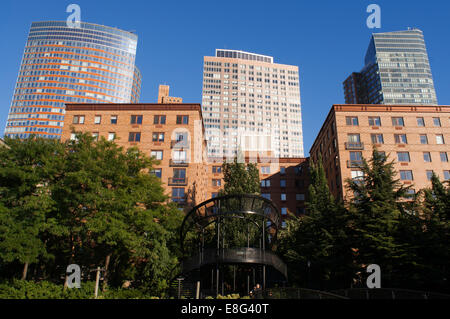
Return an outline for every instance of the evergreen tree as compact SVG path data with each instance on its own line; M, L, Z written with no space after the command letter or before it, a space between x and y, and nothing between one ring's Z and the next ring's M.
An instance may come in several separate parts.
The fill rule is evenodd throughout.
M387 157L374 149L372 153L372 157L368 162L364 159L360 168L364 174L363 179L347 179L348 189L352 191L354 196L350 206L356 238L357 251L356 258L356 263L361 267L360 272L365 273L368 264L378 264L381 268L385 287L398 285L395 280L401 277L401 265L410 258L408 250L398 239L399 224L402 214L406 213L405 204L409 187L404 187L395 177L396 173L392 162L387 162Z
M351 230L349 226L349 215L342 203L337 203L330 192L321 160L316 164L312 164L310 170L311 183L307 203L307 214L298 218L293 216L287 222L287 226L281 233L280 250L289 265L290 277L296 284L323 289L335 289L350 286L353 273L351 243Z

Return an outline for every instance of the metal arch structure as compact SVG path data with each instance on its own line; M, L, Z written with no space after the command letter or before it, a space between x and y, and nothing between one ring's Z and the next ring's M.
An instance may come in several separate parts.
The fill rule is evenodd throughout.
M241 194L237 195L228 195L212 198L194 207L184 218L180 231L180 244L183 255L181 276L195 278L195 281L200 281L202 286L210 286L212 292L215 286L215 295L219 294L220 280L223 294L226 267L233 267L233 292L236 292L236 269L245 270L247 279L247 294L250 288L250 273L253 273L253 284L257 278L263 289L267 286L266 284L266 268L277 283L287 282L287 268L283 261L274 253L276 249L277 233L281 225L281 215L278 209L269 199L253 194ZM205 273L211 273L210 279L205 280Z

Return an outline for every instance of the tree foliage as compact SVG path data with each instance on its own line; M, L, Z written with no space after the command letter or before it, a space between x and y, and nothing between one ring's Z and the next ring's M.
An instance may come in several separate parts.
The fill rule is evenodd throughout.
M39 263L39 267L34 267L40 276L55 277L65 272L67 265L75 263L83 266L87 269L98 266L107 268L106 277L118 286L124 279L137 281L156 292L160 292L168 286L171 271L177 264L177 252L173 244L183 214L173 206L169 205L160 180L150 173L154 161L135 148L124 150L113 142L102 139L96 141L88 134L77 134L77 139L63 143L33 138L22 141L6 139L6 144L10 147L0 149L1 166L0 203L0 222L2 241L0 245L0 256L2 263L7 264L16 260L22 263ZM53 256L52 263L42 257Z

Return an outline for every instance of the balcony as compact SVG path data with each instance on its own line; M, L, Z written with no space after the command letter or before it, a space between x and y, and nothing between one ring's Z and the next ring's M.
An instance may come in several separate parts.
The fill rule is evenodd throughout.
M188 149L190 148L190 144L188 140L172 140L171 143L171 148L175 148L180 149L178 148Z
M188 167L189 165L190 164L186 161L188 160L176 160L170 159L169 162L169 166L172 167Z
M364 143L358 142L346 142L345 145L346 150L364 150Z
M168 185L171 186L187 186L188 182L188 178L181 178L169 177L168 181Z
M363 164L363 160L348 160L347 163L347 167L350 168L358 168L362 166Z

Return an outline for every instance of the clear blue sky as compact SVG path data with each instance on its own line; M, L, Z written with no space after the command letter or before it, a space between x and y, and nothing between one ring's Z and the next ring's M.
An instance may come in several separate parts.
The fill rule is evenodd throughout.
M68 4L75 3L81 6L81 20L114 27L126 30L134 30L138 35L137 64L143 75L141 102L156 102L158 84L165 83L171 85L171 96L181 96L185 102L201 103L203 55L214 55L216 48L236 49L273 56L277 63L299 65L305 151L306 156L332 104L344 103L342 83L350 73L361 69L371 33L403 30L409 27L416 27L424 32L439 103L450 106L450 2L446 0L370 0L331 0L255 1L237 0L218 1L214 0L196 1L149 0L103 1L59 0L19 1L1 0L0 27L2 43L0 54L1 67L0 78L0 132L3 133L18 72L30 24L34 21L57 20L65 21L68 15L65 11ZM382 28L373 30L366 27L366 7L373 2L381 6Z

